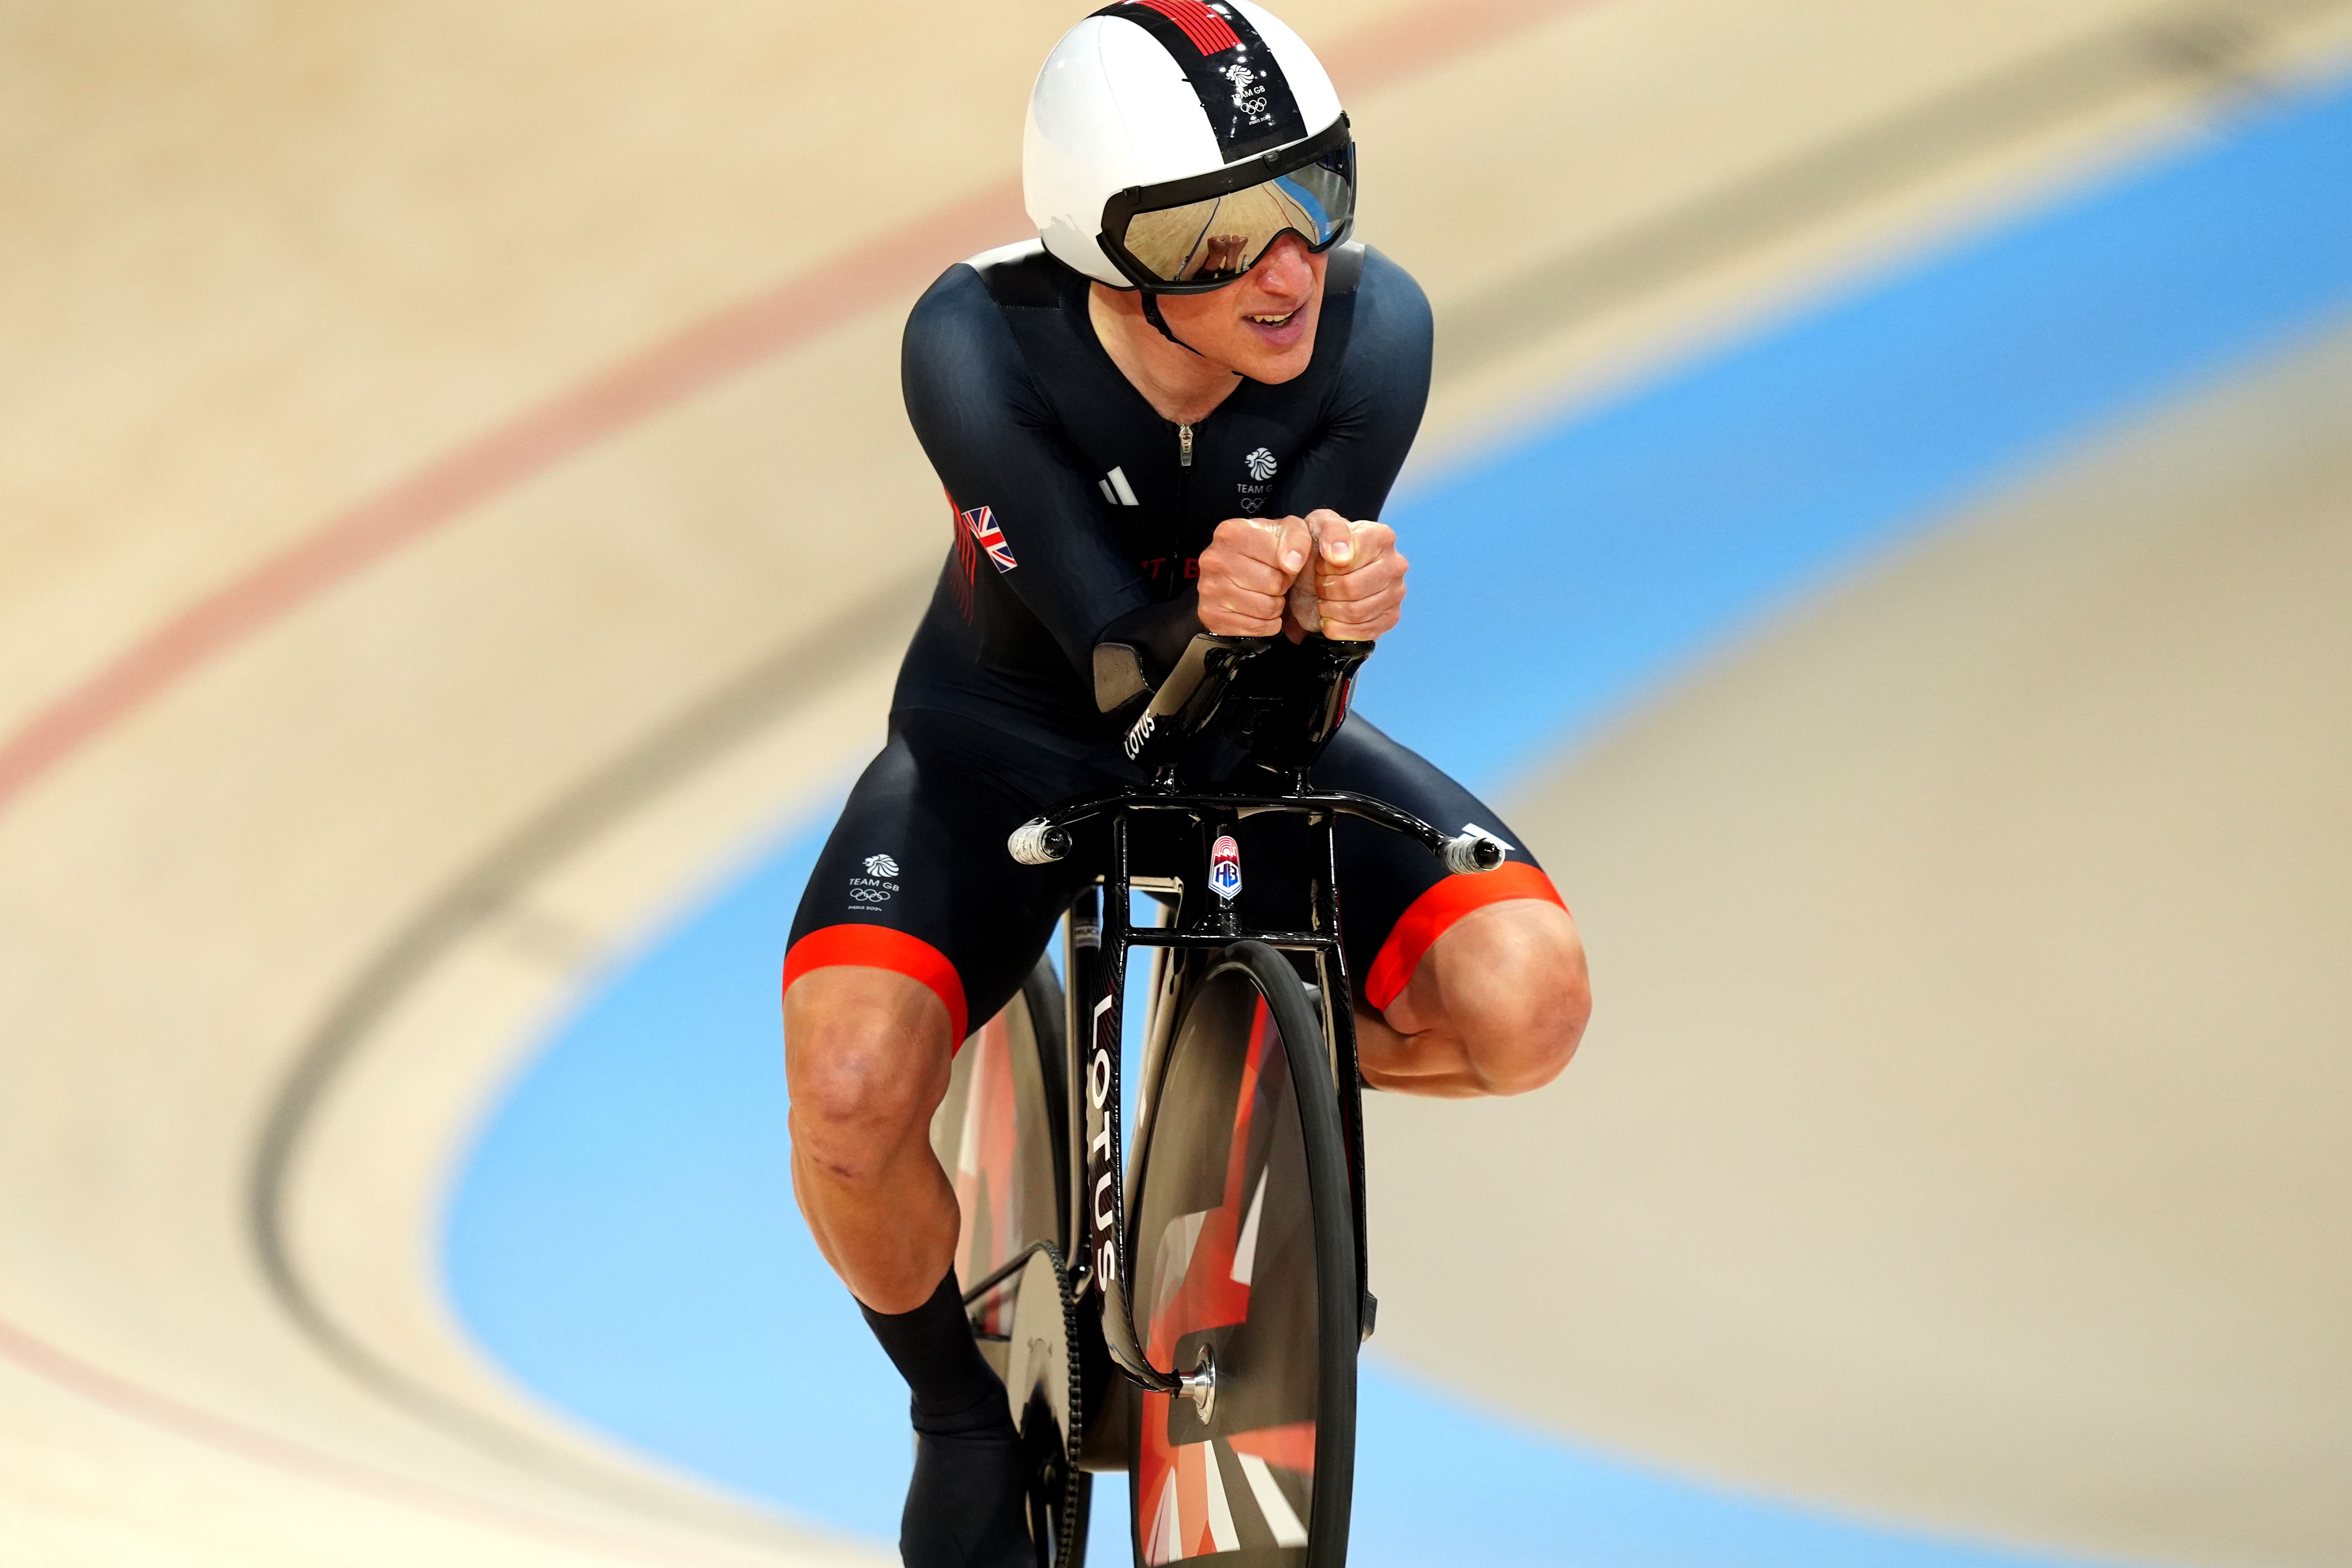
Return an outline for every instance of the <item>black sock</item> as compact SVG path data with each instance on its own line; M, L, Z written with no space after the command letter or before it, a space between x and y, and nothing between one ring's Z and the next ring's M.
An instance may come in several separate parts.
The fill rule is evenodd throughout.
M886 1315L859 1303L867 1324L910 1388L913 1425L919 1432L949 1435L1012 1427L1003 1384L982 1357L966 1315L955 1270L951 1268L928 1300L909 1312Z

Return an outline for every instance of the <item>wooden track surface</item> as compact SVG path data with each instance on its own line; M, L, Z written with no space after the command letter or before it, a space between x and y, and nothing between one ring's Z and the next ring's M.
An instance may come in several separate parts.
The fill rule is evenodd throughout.
M1011 189L1022 93L1068 8L1036 5L887 10L622 5L320 8L218 3L152 9L25 3L0 18L0 140L9 147L0 273L0 1532L63 1563L551 1563L592 1561L835 1560L837 1548L640 1467L519 1396L454 1331L434 1282L432 1219L450 1158L528 1032L592 967L870 746L893 652L944 543L936 490L897 410L895 342L907 300L948 259L1018 232ZM2341 31L2335 7L2245 4L2235 52L2138 47L2186 36L2171 13L2111 0L1739 5L1725 0L1316 4L1284 10L1330 58L1361 127L1370 181L1364 233L1415 269L1453 321L1431 437L1443 449L2021 190L2166 132L2235 69L2291 68ZM2063 84L2022 111L1919 117L2032 68ZM1559 190L1499 230L1481 172L1555 170ZM1838 152L1893 142L1913 149L1891 172Z
M2352 909L2352 334L2170 415L1947 531L1667 701L1512 805L1512 819L1577 897L1601 1002L1570 1092L1466 1109L1377 1099L1370 1128L1391 1177L1375 1191L1381 1249L1468 1266L1382 1270L1382 1348L1459 1386L1619 1447L1761 1489L1990 1537L2147 1561L2319 1567L2352 1558L2340 1479L2352 1466L2352 972L2340 958Z

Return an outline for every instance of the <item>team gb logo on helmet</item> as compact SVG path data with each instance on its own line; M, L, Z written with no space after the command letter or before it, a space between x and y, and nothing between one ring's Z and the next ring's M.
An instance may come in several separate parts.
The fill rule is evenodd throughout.
M1270 120L1267 94L1259 74L1245 64L1236 62L1227 67L1222 73L1234 88L1234 108L1250 123L1265 123Z

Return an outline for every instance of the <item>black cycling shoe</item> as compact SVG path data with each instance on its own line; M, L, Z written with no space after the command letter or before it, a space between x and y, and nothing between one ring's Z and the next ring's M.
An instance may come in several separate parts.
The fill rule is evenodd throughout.
M905 1568L1035 1568L1037 1558L1028 1530L1024 1455L1020 1440L1001 1398L995 1404L993 1421L970 1431L918 1432L915 1468L902 1517L900 1549Z

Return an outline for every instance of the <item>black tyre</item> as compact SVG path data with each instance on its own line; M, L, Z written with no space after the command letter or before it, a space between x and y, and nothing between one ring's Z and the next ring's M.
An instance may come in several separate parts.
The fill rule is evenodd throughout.
M1139 1394L1129 1446L1136 1563L1151 1565L1202 1558L1229 1568L1337 1568L1345 1562L1352 1493L1359 1298L1347 1164L1319 1016L1287 959L1264 943L1240 942L1219 953L1192 987L1149 1098L1129 1209L1137 1323L1153 1365L1189 1374L1211 1362L1216 1388L1206 1411L1188 1396Z
M1067 1064L1061 986L1042 958L1015 997L958 1050L948 1092L933 1120L931 1144L953 1186L962 1216L955 1264L981 1350L1008 1385L1008 1400L1029 1460L1031 1526L1040 1568L1067 1568L1083 1561L1092 1477L1078 1470L1073 1457L1083 1432L1084 1404L1076 1356L1070 1352L1073 1311L1063 1259L1067 1221Z

